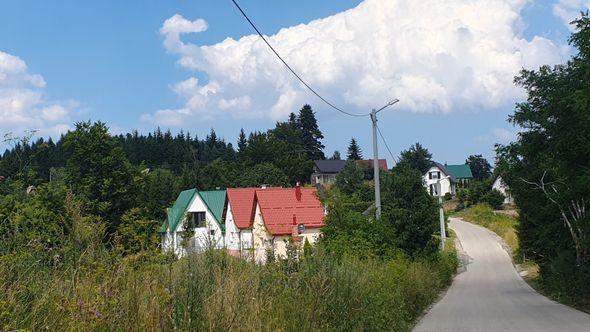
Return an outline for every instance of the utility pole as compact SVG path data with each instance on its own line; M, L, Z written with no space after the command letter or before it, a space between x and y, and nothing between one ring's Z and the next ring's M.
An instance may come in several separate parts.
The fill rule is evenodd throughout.
M446 235L446 229L444 219L444 213L442 199L442 185L441 181L445 179L451 179L449 178L451 177L447 176L444 178L436 180L438 184L437 188L438 192L439 210L440 233L441 235L441 248L444 252L445 247Z
M380 171L378 154L377 133L377 113L378 113L387 107L395 104L400 101L397 99L393 99L387 104L381 108L377 110L373 109L370 115L372 121L373 143L373 149L374 155L373 160L374 172L375 200L376 218L378 221L381 217L381 206L380 183L380 176L379 178Z
M372 122L373 142L373 147L374 157L373 161L374 171L375 200L376 214L376 218L378 221L381 217L381 207L380 184L380 175L379 177L380 172L378 158L377 130L377 113L374 108L370 114Z

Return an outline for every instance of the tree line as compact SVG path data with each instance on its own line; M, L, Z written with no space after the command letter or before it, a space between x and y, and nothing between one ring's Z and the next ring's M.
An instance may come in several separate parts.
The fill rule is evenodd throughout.
M518 104L514 113L508 120L522 129L515 143L496 146L499 159L498 171L511 190L519 211L519 222L518 231L521 253L538 264L540 268L541 284L547 292L562 300L585 304L590 303L590 219L587 206L590 202L590 115L590 19L587 12L573 22L575 29L569 40L575 51L574 55L568 62L551 67L544 66L536 70L523 70L514 81L527 92L527 100Z

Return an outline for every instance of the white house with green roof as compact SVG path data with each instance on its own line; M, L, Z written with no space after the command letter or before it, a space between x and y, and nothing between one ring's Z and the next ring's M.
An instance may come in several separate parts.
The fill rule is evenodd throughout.
M457 184L465 184L472 180L473 178L469 165L450 165L433 162L431 166L423 176L424 184L430 194L434 196L442 195L443 196L448 193L454 196L456 193Z
M221 221L226 197L226 190L204 191L199 191L195 189L190 189L180 193L172 208L168 208L167 217L160 230L162 234L162 247L164 251L172 251L178 256L184 256L187 250L198 252L210 248L220 249L225 247L224 238L224 228ZM184 236L187 231L192 233L188 237Z

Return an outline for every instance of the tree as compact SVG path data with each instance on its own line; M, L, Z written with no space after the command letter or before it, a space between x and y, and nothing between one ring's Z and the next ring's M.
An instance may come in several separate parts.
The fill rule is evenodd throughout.
M486 159L481 155L472 155L467 158L466 162L469 166L473 175L474 179L479 180L483 180L489 178L492 174L490 165Z
M486 203L496 210L500 209L504 201L505 197L501 192L495 189L489 191L482 197L482 201Z
M212 128L209 135L207 135L206 140L207 145L211 148L217 147L218 141L216 133L214 129Z
M383 208L382 221L385 225L386 235L385 233L386 243L390 241L390 245L398 248L410 255L434 253L439 245L432 236L439 230L438 205L436 201L426 190L423 184L422 173L416 169L406 168L400 168L384 177L382 194Z
M337 196L328 203L328 214L326 217L326 224L322 229L322 236L319 243L326 251L338 256L353 256L362 258L380 256L383 252L383 248L379 245L383 238L380 233L381 228L381 224L370 220L360 212L352 211L343 204L342 197Z
M519 209L519 226L518 233L522 252L539 264L542 283L552 292L569 295L571 299L590 298L590 287L587 281L590 277L590 240L587 235L590 231L590 218L586 206L590 201L590 118L587 113L590 108L590 19L587 12L573 22L576 28L569 41L578 51L567 63L552 67L544 66L536 70L523 70L514 82L525 89L528 95L526 101L518 104L509 121L522 128L517 141L507 146L498 146L497 150L500 160L498 172L511 190Z
M397 164L396 168L406 168L418 170L422 175L431 167L432 163L432 154L425 148L419 143L416 143L407 150L402 151L399 162Z
M240 180L240 185L243 187L258 187L264 184L271 186L287 186L289 182L287 176L277 167L270 163L262 163L250 168L244 172Z
M134 187L132 169L118 141L109 134L107 126L101 122L92 123L88 122L81 122L76 124L76 129L66 134L64 138L64 146L67 152L67 181L76 193L81 194L87 201L86 207L90 213L100 216L107 224L107 232L113 235L118 225L120 216L129 209L133 198Z
M330 158L332 160L341 160L341 156L340 152L336 150Z
M347 194L352 194L360 188L363 183L364 177L364 173L363 171L356 161L350 160L347 161L343 170L336 177L336 186L343 192Z
M162 207L168 207L176 198L178 194L184 187L179 185L179 176L175 175L172 171L164 169L156 169L147 173L143 172L137 172L142 175L136 177L135 181L137 188L137 192L133 206L141 208L144 217L148 219L163 220L166 216L166 210ZM196 183L191 183L190 187L197 187ZM147 168L140 167L144 172Z
M468 205L473 205L479 203L484 202L484 198L491 190L491 185L490 181L484 181L472 182L467 190L467 197L466 197Z
M243 127L240 131L240 133L238 139L238 153L242 154L246 148L247 146L247 141L245 133Z
M133 254L141 252L155 252L157 249L160 241L160 237L158 232L160 221L156 220L150 219L142 209L138 208L132 208L121 217L121 223L118 228L116 236L118 246L124 254Z
M17 250L16 248L23 247L27 250L34 250L49 251L59 248L67 238L72 228L72 221L66 210L67 188L62 184L44 184L38 187L36 193L27 195L22 187L15 182L8 193L0 196L0 253Z
M324 137L318 126L316 118L311 106L306 104L299 112L299 115L297 119L301 133L301 137L304 149L308 152L308 156L313 160L326 159L323 152L324 146L321 141Z
M383 205L383 211L382 218L378 220L361 213L368 208L366 204L360 212L355 206L360 200L370 199L372 203L373 191L364 184L356 188L352 195L334 191L327 199L328 213L326 220L326 225L322 230L323 235L320 242L326 249L339 255L354 255L360 257L374 256L381 257L387 257L400 252L413 256L428 255L437 252L438 244L434 236L438 230L438 205L434 198L429 195L422 184L422 175L418 170L405 168L384 175L382 191ZM354 161L349 161L349 168L353 169Z
M202 182L202 190L212 190L218 188L227 188L232 186L236 183L238 178L237 169L231 164L220 159L218 159L213 161L207 165L202 169L201 176L203 177Z
M347 159L350 160L359 160L363 159L362 152L362 151L358 145L357 142L355 138L351 138L347 153Z

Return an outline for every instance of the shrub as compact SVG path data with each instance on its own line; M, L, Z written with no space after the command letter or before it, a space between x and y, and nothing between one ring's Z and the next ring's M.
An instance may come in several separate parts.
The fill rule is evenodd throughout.
M444 199L446 201L448 201L452 199L452 197L451 193L447 192L446 194L445 192Z
M497 210L501 207L504 201L505 197L501 192L495 189L493 189L485 194L482 198L481 200L486 203L490 205L493 208Z

